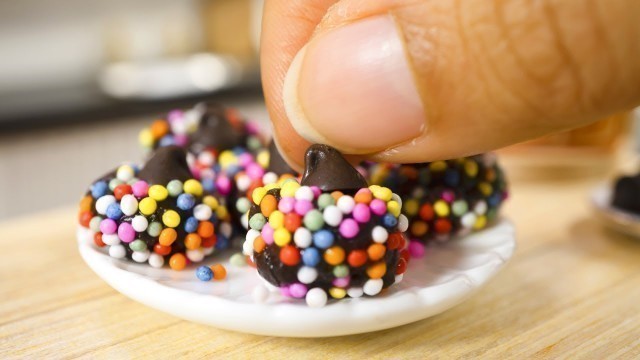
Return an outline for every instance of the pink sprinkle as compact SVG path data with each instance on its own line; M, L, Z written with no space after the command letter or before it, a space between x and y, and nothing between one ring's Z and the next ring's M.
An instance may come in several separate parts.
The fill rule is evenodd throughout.
M412 258L420 258L424 257L425 251L425 247L423 244L416 240L411 240L408 249L410 254Z
M306 200L296 200L294 207L295 212L300 215L303 216L312 209L313 209L313 205L310 201Z
M117 229L117 225L115 221L112 219L107 218L102 220L99 226L101 232L108 235L113 234L115 233Z
M442 194L442 198L445 202L450 203L452 203L455 199L455 195L452 191L448 190L444 190Z
M226 176L219 176L216 180L216 185L218 190L221 195L228 195L231 191L231 183L230 179Z
M289 286L289 292L292 297L297 298L302 298L306 295L307 291L307 287L304 285L300 283L295 283Z
M131 224L127 223L121 223L119 227L118 228L118 236L122 242L128 243L132 242L135 238L136 233Z
M338 278L334 279L332 283L333 285L337 287L344 288L348 287L348 286L350 282L350 277L348 276L340 278Z
M295 203L295 199L292 197L282 197L278 205L278 210L285 214L289 213L294 210Z
M252 163L248 165L247 164L246 171L247 175L253 180L261 179L262 178L264 174L264 170L261 166L256 163Z
M169 112L167 116L167 119L169 122L173 122L182 121L184 116L183 111L179 110L173 110Z
M138 198L142 198L147 196L149 187L147 183L145 181L141 180L133 184L132 187L133 194Z
M313 193L315 198L318 198L321 194L322 193L321 189L317 186L311 186L310 189L311 189Z
M185 146L188 144L188 136L184 134L177 134L175 135L174 136L174 140L176 145L184 147Z
M269 222L263 226L263 227L261 231L261 235L263 239L264 243L269 245L273 244L274 238L273 239L274 229L270 226Z
M356 204L353 210L352 215L355 220L361 223L365 223L370 221L371 213L369 207L365 204L361 203L357 203L359 204Z
M215 177L215 172L213 169L209 168L204 168L200 170L201 169L199 169L195 171L199 174L199 178L204 179L214 179Z
M358 234L359 230L359 227L356 221L352 219L346 219L340 224L339 228L340 234L344 237L349 239L354 237Z
M250 120L245 123L245 127L248 133L253 134L257 134L262 132L259 124L257 121Z
M292 295L288 286L285 285L285 286L280 287L280 291L282 296L288 297L292 297Z
M384 215L386 212L386 204L383 200L377 199L373 199L369 205L374 214L379 215Z
M238 161L241 167L246 167L250 164L253 163L253 157L250 153L246 152L241 154L238 157Z

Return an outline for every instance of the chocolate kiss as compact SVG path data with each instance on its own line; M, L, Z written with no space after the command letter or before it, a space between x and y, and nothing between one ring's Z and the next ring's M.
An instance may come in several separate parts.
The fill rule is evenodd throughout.
M297 172L289 166L281 155L275 144L275 141L271 140L268 148L269 154L269 165L267 170L273 172L278 175L287 174L297 174Z
M168 146L158 148L139 173L138 178L145 181L150 184L158 184L165 185L172 180L176 180L185 181L193 177L189 169L186 159L186 154L183 149L177 146Z
M201 105L206 107L200 121L198 129L192 136L191 143L192 151L199 152L206 148L214 148L218 150L224 150L231 149L244 143L244 138L243 134L231 125L225 113L225 108L217 104L207 103Z
M308 186L318 186L322 191L329 192L337 190L345 192L354 192L359 189L368 187L368 184L361 174L335 149L327 145L315 144L309 147L305 155L305 169L301 184Z

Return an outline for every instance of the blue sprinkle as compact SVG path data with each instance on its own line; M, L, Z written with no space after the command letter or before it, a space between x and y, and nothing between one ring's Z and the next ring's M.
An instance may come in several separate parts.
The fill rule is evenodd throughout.
M194 217L190 217L186 220L185 225L185 231L189 233L191 233L196 232L198 227L199 221Z
M160 147L168 146L172 145L176 145L174 137L170 135L166 135L160 139L159 144Z
M334 240L334 236L332 232L328 230L321 230L314 233L312 238L313 240L314 245L319 248L324 249L328 248L332 245Z
M122 218L123 214L118 203L111 203L108 207L106 211L106 214L108 218L116 220Z
M195 198L193 195L184 193L178 196L177 201L177 205L179 209L184 210L190 210L195 204Z
M240 167L237 165L231 165L226 169L225 173L226 171L227 176L232 177L240 171Z
M91 194L94 199L97 199L107 194L108 188L109 190L108 185L106 181L98 181L91 186Z
M213 272L209 267L205 266L200 266L196 271L196 276L199 280L204 281L210 281L213 277Z
M500 194L496 193L492 194L487 200L489 207L494 207L498 206L501 200L501 198Z
M217 234L217 241L216 239L215 249L219 250L223 250L229 248L230 244L230 242L229 238L223 235L219 234L218 236Z
M454 169L447 169L444 176L444 181L446 185L454 187L454 186L458 186L458 185L460 181L460 172Z
M316 248L310 247L305 249L304 249L302 253L302 260L305 265L313 267L317 265L320 261L320 256L319 252Z
M215 185L214 180L210 178L205 178L207 179L202 179L201 182L202 185L204 190L209 193L215 192Z
M388 213L384 215L382 220L384 227L389 228L389 229L393 228L397 225L398 221L398 220L396 217L389 213Z

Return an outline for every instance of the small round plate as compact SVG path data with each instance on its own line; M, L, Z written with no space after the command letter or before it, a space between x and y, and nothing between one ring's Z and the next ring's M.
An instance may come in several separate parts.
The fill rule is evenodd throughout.
M122 294L148 306L184 319L225 329L254 334L291 337L325 337L370 332L394 327L421 320L440 313L462 302L495 275L513 255L516 243L513 224L504 218L491 227L465 237L427 248L425 258L412 260L402 282L377 297L366 297L329 302L324 308L311 308L302 300L289 299L271 292L265 302L256 302L253 295L255 288L264 286L255 269L248 266L238 267L228 264L229 253L220 253L205 260L204 264L221 263L227 268L227 279L223 281L201 282L195 276L195 266L179 272L164 268L159 269L109 257L104 250L94 246L90 231L83 228L78 229L79 249L82 257L95 273Z
M615 230L636 238L640 238L640 215L636 214L616 208L611 205L611 198L613 194L613 190L609 183L604 183L593 189L591 196L591 200L597 215L602 222L607 226Z

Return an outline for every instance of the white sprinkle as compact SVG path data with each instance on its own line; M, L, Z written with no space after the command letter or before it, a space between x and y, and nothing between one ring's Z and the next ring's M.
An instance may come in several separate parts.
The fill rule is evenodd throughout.
M99 198L98 198L95 204L96 212L97 210L98 214L105 215L107 209L109 205L116 202L115 196L111 195L105 195Z
M266 302L269 296L269 292L267 288L265 286L259 285L253 289L252 293L252 297L255 303L262 303Z
M405 274L400 274L395 276L395 284L397 284L401 282L402 282L404 275Z
M213 247L208 247L202 248L203 252L205 256L211 255L215 250L215 247L211 246Z
M297 274L297 277L300 282L304 284L309 284L316 280L318 274L316 269L314 267L304 266L299 269L299 270Z
M352 196L346 195L342 195L338 200L336 205L340 210L342 213L346 214L350 214L355 206L355 201Z
M126 251L123 245L119 244L111 246L110 246L109 250L109 254L111 257L118 258L124 258L126 255Z
M212 215L212 211L210 207L208 205L204 204L199 204L194 207L193 212L195 218L201 221L206 221L210 219Z
M118 179L126 183L131 180L134 176L134 171L132 167L128 165L123 165L118 168L116 175L117 179Z
M306 302L309 307L319 308L324 306L327 302L327 295L325 291L321 288L313 288L308 291L305 298Z
M347 293L349 297L353 298L357 298L361 297L364 293L363 289L359 287L355 287L347 289Z
M243 192L247 190L251 185L251 179L245 174L238 175L238 176L236 180L236 185L239 191Z
M273 172L268 172L263 176L262 180L264 185L273 184L277 182L278 180L278 175Z
M314 197L313 191L312 191L310 187L306 186L302 186L296 190L295 197L296 200L304 200L313 201Z
M132 258L135 262L142 263L146 262L149 258L150 256L150 252L147 250L143 251L134 251L132 254Z
M208 151L204 151L199 154L197 158L199 163L202 165L209 167L213 165L214 165L215 159L212 153Z
M201 249L194 249L190 250L187 250L186 253L187 258L193 262L198 263L196 262L201 262L204 258L205 254L204 253Z
M341 210L335 205L330 205L325 208L323 212L323 216L325 223L326 223L331 226L338 226L341 222L343 218L343 216Z
M149 257L148 261L150 265L151 266L155 268L161 268L164 264L164 257L160 255L155 253L151 253Z
M262 234L256 230L252 229L251 229L247 232L243 246L243 254L249 256L253 255L253 243L256 238Z
M107 245L114 246L120 244L121 240L119 238L117 233L113 234L104 234L102 235L102 239L103 243Z
M299 227L294 233L294 241L296 245L300 248L306 248L310 246L312 242L312 235L310 231L306 228L302 227Z
M120 203L120 207L124 215L130 216L136 213L138 209L138 201L135 196L131 194L127 194L122 197Z
M404 232L408 230L409 224L408 218L403 214L400 214L399 218L398 219L398 229L400 232Z
M370 279L365 282L363 289L364 293L370 296L372 296L376 295L382 290L383 284L383 280L381 279Z
M372 230L371 236L375 243L384 243L386 242L388 237L388 233L386 229L385 229L381 226L375 226Z
M139 215L137 215L132 219L131 224L133 228L136 232L145 232L148 227L148 220L145 216Z
M473 212L469 212L467 213L461 217L461 222L462 226L466 228L470 228L475 224L476 220L476 216Z
M487 204L486 202L481 200L476 204L474 208L474 212L478 215L482 215L486 213L487 209Z

